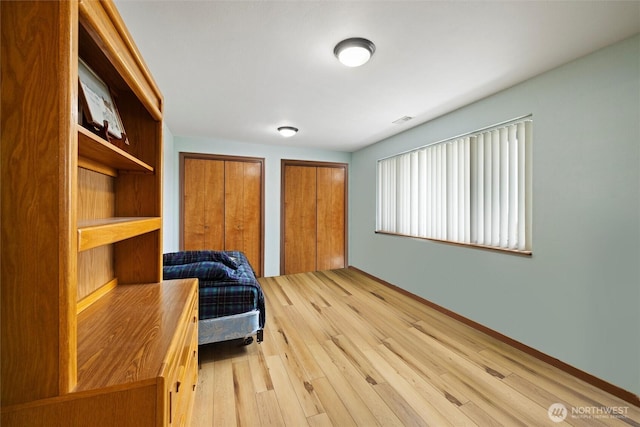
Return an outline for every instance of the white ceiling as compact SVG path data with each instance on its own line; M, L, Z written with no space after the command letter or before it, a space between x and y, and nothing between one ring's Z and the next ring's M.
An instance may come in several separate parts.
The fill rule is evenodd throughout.
M356 150L485 97L555 67L640 32L640 1L231 1L139 1L119 0L115 3L165 97L165 120L173 134L263 144L291 145L345 151ZM344 68L333 55L333 48L341 39L364 36L377 44L373 60L359 68ZM300 128L298 135L284 140L274 129L285 124ZM415 118L403 124L391 123L404 115Z

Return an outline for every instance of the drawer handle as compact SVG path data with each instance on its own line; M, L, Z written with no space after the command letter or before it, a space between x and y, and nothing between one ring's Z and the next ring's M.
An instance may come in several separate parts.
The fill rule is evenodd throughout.
M171 425L172 421L172 417L173 413L172 408L173 408L172 399L172 392L169 392L169 422Z
M197 321L197 316L194 316L193 319L193 323L196 323Z
M178 376L179 380L176 383L176 393L178 393L181 385L181 381L184 376L185 366L186 365L182 365L179 367Z

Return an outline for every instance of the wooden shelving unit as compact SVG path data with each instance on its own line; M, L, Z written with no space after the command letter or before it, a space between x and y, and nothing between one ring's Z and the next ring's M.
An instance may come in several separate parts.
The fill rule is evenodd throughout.
M94 220L87 220L78 223L78 250L83 251L97 247L113 243L153 231L160 230L162 223L160 217L146 218L134 218L126 217L124 218L110 218Z
M197 379L197 280L162 281L162 138L163 98L112 1L78 0L59 2L44 1L0 2L2 82L2 200L1 361L1 426L148 426L187 425ZM110 87L131 145L118 147L78 124L78 64L80 58Z
M117 170L123 170L132 172L153 173L154 168L131 155L125 151L110 143L81 126L77 124L78 138L78 151L79 161L86 165L91 164L99 165L96 171L101 173L104 169ZM92 169L90 166L85 168Z

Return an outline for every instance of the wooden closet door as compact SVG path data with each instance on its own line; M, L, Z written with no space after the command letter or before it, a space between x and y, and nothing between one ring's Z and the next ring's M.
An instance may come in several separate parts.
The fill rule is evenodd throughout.
M316 246L317 230L316 217L317 213L316 206L316 167L286 166L284 172L284 249L284 274L291 274L316 270Z
M315 162L283 161L282 209L281 274L291 274L311 271L342 268L346 266L346 212L347 166L343 164L327 164Z
M200 183L204 182L204 172L206 164L204 161L197 159L190 159L184 159L182 198L183 207L182 210L182 221L183 225L182 229L183 247L184 250L191 250L195 247L199 247L204 245L204 193L201 189Z
M263 159L217 156L201 154L183 154L181 155L182 163L182 250L236 250L244 252L257 275L263 276Z
M189 158L184 158L183 204L183 250L213 249L220 250L224 248L225 195L224 185L225 179L225 162L221 161Z
M345 267L345 188L346 176L344 168L328 167L317 167L317 263L316 270L323 270L341 268Z
M261 239L255 237L261 235L261 182L262 168L260 163L225 161L225 198L224 244L225 250L239 250L245 253L257 275L261 276Z

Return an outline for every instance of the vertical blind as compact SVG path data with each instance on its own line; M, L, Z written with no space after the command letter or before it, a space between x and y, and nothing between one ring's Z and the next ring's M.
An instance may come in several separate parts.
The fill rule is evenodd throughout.
M531 143L532 123L529 117L379 160L377 167L377 216L376 231L381 232L523 251L529 251L531 247Z

